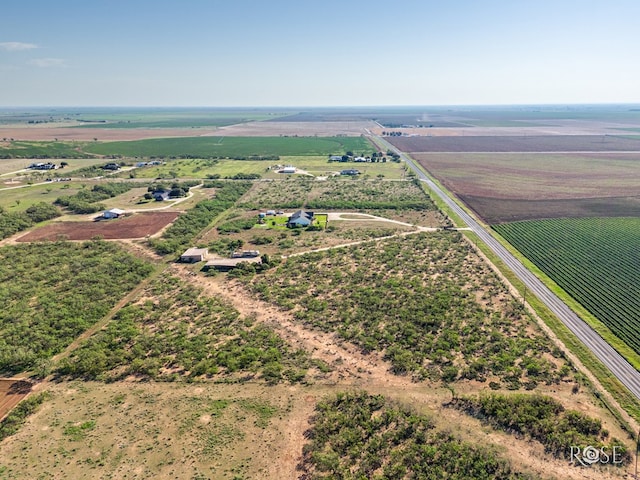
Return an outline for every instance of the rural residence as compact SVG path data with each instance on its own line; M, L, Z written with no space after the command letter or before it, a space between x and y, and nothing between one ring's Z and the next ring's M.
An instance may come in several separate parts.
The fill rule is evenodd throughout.
M302 210L298 210L291 215L287 223L287 227L292 228L303 227L307 227L312 224L314 215L313 212L306 212Z
M340 172L341 175L348 175L352 176L359 175L360 173L360 171L356 169L345 169Z
M170 196L170 192L166 190L159 190L152 193L155 200L156 201L163 201L168 200Z

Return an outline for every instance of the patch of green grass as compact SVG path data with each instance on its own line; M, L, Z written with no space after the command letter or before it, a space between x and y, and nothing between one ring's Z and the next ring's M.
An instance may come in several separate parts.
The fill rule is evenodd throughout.
M79 424L72 424L66 425L63 429L63 434L67 437L72 441L80 441L86 438L88 432L94 429L96 425L96 421L86 421Z

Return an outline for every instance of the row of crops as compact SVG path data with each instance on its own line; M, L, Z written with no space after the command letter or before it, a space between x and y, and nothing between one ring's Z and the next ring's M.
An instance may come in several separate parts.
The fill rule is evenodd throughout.
M640 218L583 218L579 219L557 219L517 222L492 227L513 245L620 338L640 354L640 255Z

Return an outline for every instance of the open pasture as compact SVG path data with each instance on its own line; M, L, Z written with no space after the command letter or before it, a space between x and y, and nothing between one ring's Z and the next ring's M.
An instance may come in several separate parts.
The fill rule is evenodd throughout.
M109 220L79 222L56 222L36 229L17 239L18 242L54 241L59 239L78 240L88 240L98 237L109 240L118 239L128 239L143 238L157 233L176 219L180 213L174 212L150 212L146 213L138 213L124 218Z
M427 136L389 137L387 140L401 150L407 152L549 152L611 152L640 151L640 138L606 135L545 135L543 136Z

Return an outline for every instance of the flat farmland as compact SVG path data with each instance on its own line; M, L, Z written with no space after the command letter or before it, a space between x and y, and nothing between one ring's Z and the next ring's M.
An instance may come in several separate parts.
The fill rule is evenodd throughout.
M638 333L640 326L640 273L638 259L638 246L640 242L640 218L585 218L581 219L559 219L519 222L493 226L496 230L523 254L636 352L640 355L640 340Z
M180 213L174 212L150 212L146 213L139 213L126 218L104 221L78 222L59 222L50 224L34 230L18 239L19 242L33 242L47 240L54 241L60 238L71 240L89 240L96 237L107 239L128 239L141 238L155 234L175 220Z
M0 421L24 398L31 392L32 385L29 381L10 379L0 379Z
M365 139L360 137L231 137L218 137L165 138L135 141L95 143L85 147L86 152L104 155L120 155L130 157L171 157L190 156L195 158L269 156L306 155L319 155L342 154L348 150L359 153L374 153L374 147Z
M543 136L428 136L390 137L386 139L401 150L409 153L418 152L613 152L640 151L640 138L606 135L545 135Z
M494 223L541 218L600 216L635 216L640 214L640 187L636 181L640 176L640 154L606 153L579 154L575 153L554 154L536 153L419 153L411 155L448 189L460 198L481 217L489 223Z

